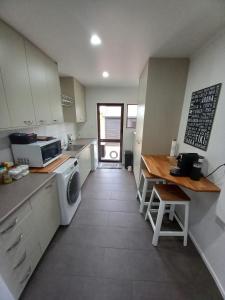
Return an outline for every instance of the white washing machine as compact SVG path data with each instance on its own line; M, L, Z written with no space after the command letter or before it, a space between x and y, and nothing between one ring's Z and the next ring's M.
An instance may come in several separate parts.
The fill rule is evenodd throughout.
M78 162L76 158L71 158L65 162L53 172L56 173L59 196L59 200L61 213L61 225L69 225L81 201L81 193L80 182L79 167Z

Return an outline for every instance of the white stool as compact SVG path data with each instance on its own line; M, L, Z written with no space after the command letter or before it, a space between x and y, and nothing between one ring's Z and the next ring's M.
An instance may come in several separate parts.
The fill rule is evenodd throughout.
M153 186L155 184L160 184L165 183L165 180L162 179L154 176L149 173L146 169L142 169L138 187L137 196L137 197L140 202L140 210L139 208L140 213L143 213L144 207L145 206L147 206L149 202L146 202L146 195L148 192L152 192ZM141 193L141 188L142 180L143 178L143 188ZM152 205L157 205L154 203L152 203Z
M158 244L159 236L183 236L184 238L183 243L185 247L187 245L188 229L189 209L189 205L190 199L177 185L171 184L160 184L154 186L148 206L146 214L145 219L149 218L151 224L154 232L152 243L156 247ZM161 231L161 228L164 212L169 212L169 219L172 221L174 216L183 231ZM151 208L151 205L155 196L159 199L160 202L157 217L156 223L155 225L152 217L151 212L156 211ZM178 217L175 213L175 205L185 205L185 217L184 224L182 224ZM170 210L166 209L166 205L170 205Z

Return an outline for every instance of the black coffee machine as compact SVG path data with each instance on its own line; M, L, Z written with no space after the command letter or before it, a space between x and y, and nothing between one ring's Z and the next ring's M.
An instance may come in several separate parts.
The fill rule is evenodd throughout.
M174 176L190 176L193 168L193 164L198 162L201 157L196 153L180 153L177 157L177 166L170 170L170 174Z

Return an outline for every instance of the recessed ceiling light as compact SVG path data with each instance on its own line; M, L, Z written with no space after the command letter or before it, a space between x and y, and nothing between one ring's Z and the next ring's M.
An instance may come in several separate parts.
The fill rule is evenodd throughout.
M105 70L102 74L103 78L108 78L109 77L109 73L106 71Z
M90 43L95 46L101 45L102 42L100 38L97 34L94 34L91 36Z

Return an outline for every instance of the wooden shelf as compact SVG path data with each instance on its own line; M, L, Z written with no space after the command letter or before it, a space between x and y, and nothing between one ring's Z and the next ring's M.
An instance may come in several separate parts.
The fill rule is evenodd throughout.
M165 155L142 155L142 158L145 165L149 173L153 175L164 179L168 181L184 187L196 192L220 192L220 188L217 186L212 182L206 178L202 177L199 181L195 181L191 179L188 177L178 177L170 175L170 169L175 166L176 166L176 159Z

